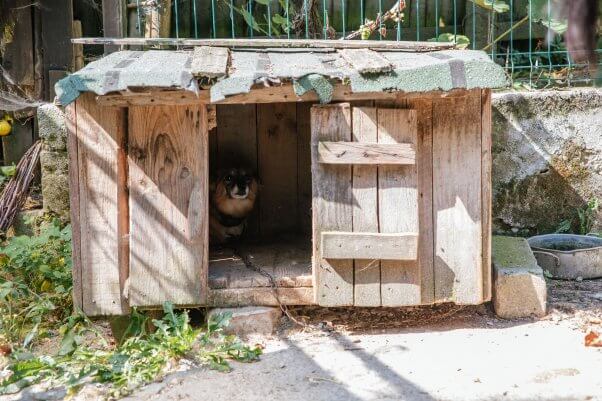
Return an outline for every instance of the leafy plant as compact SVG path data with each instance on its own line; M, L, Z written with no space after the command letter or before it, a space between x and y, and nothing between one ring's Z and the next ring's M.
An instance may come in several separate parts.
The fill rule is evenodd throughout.
M586 235L591 233L595 225L598 211L600 206L598 198L592 198L582 208L576 209L575 216L573 219L567 219L560 222L556 230L556 233L570 233L573 227L578 228L574 232L581 235Z
M508 4L504 1L500 0L470 0L478 6L487 10L496 12L497 13L503 13L508 12L510 8Z
M121 397L141 385L154 380L166 373L170 365L182 357L187 357L199 363L221 371L229 371L230 367L227 360L231 359L245 362L256 361L261 353L261 348L246 346L233 336L223 335L223 329L229 322L231 314L219 315L209 321L205 330L194 329L190 324L187 312L176 313L171 303L164 303L164 318L151 321L156 330L150 333L145 330L148 318L134 309L130 326L127 330L129 337L114 350L98 349L92 347L72 346L67 344L78 343L75 339L84 330L90 330L90 321L73 319L66 333L75 333L67 340L63 339L63 345L57 356L27 357L17 356L8 367L11 375L0 384L0 394L14 393L27 386L40 382L47 382L52 386L65 385L71 393L76 392L85 382L94 381L108 384L110 395L114 397Z
M15 175L16 171L16 167L13 163L13 165L5 166L0 166L0 186L1 186L11 177Z
M19 236L10 238L6 245L0 248L0 336L14 347L29 347L37 336L45 334L55 324L71 313L71 290L72 286L71 269L71 231L69 226L61 228L58 220L43 226L40 236Z
M457 48L462 49L466 49L470 44L470 40L467 36L461 35L455 35L452 33L441 33L437 38L433 38L428 40L430 42L451 42L455 44Z

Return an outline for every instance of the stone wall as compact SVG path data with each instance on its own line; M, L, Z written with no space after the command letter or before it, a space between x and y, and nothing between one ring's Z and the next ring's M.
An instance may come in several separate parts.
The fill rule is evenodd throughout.
M570 220L573 224L573 230L578 230L577 210L584 207L588 200L598 198L602 202L602 89L581 89L566 91L520 92L493 94L493 207L494 229L498 232L510 232L524 234L541 233L555 231L562 220ZM601 221L598 214L596 229L600 229Z
M40 158L42 177L41 181L42 187L43 206L44 210L55 214L64 220L69 220L69 189L68 166L68 159L66 143L67 133L64 115L63 111L58 107L51 104L46 104L39 107L37 114L38 118L39 134L43 141L42 152L41 150Z
M555 231L561 221L569 219L576 225L576 211L590 199L599 198L602 202L602 89L582 89L573 91L517 92L495 94L493 102L493 180L494 197L493 206L494 230L499 233L510 233L529 234ZM68 185L68 160L66 150L66 127L61 109L52 105L44 105L38 109L40 136L45 140L41 156L42 172L42 192L44 200L44 209L67 219L69 206ZM602 228L601 221L598 217L598 229Z

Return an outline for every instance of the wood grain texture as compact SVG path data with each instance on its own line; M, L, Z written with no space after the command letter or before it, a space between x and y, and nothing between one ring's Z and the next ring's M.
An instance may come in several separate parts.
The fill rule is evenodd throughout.
M191 72L196 78L219 78L225 76L227 72L230 55L229 49L207 46L201 46L195 48L192 55Z
M393 70L393 65L385 58L381 54L369 49L343 49L338 51L342 58L350 64L352 68L361 74L372 73L381 73L388 72Z
M347 142L320 142L318 148L319 162L326 164L349 164L372 165L410 165L415 164L416 153L413 144L387 144L369 143Z
M296 105L289 103L278 103L257 105L258 171L261 179L260 210L260 231L262 237L271 237L283 233L295 231L297 223L297 143L296 120Z
M73 299L74 309L83 309L83 291L82 282L81 241L80 196L79 172L78 151L77 122L77 102L75 102L65 108L65 112L67 133L67 145L69 160L69 175L70 217L72 229L72 255Z
M417 171L416 165L410 166L379 166L378 170L379 212L379 225L381 233L419 232L418 208ZM407 262L397 261L381 261L381 297L383 306L418 305L421 301L421 293L420 271L416 261ZM410 143L416 145L417 135L416 110L386 109L379 108L378 113L378 142L382 144L391 143Z
M338 231L334 232L324 231L321 234L321 243L322 257L329 259L366 259L370 259L393 260L409 260L413 261L417 259L417 253L418 233L379 233L357 232L344 232Z
M326 231L352 231L353 202L351 181L352 177L351 165L325 165L318 163L318 142L323 141L351 141L351 112L349 103L342 103L322 106L313 106L311 112L312 139L311 146L312 154L313 230L313 266L315 302L322 306L348 306L353 305L353 260L334 260L322 258L320 244L321 232Z
M83 94L76 102L77 146L77 163L79 175L78 182L79 187L81 268L83 295L83 311L90 316L127 314L127 310L122 306L121 293L124 283L120 282L119 237L119 181L118 152L125 133L123 124L125 109L100 107L96 103L93 94Z
M102 0L103 26L103 32L105 37L111 37L122 38L127 36L127 11L126 6L127 0ZM105 45L105 53L110 53L119 50L119 46L111 45Z
M130 214L131 218L130 233L130 306L157 306L168 300L177 305L199 305L205 303L206 293L208 254L208 146L207 115L205 106L173 107L130 107L129 132L129 150Z
M208 295L207 306L220 307L264 306L273 306L278 307L281 303L284 305L314 305L313 287L278 288L276 291L279 298L274 297L274 290L268 287L261 287L259 288L244 288L222 289L210 289Z
M378 233L378 195L377 166L356 165L352 167L353 173L352 181L353 209L353 232L361 232ZM354 306L381 306L380 283L380 257L375 260L358 259L354 260ZM377 113L375 108L361 107L353 107L352 112L352 140L356 143L377 141Z
M419 258L418 262L421 279L421 304L430 304L434 303L434 272L433 255L434 251L433 232L433 209L432 198L433 184L432 179L433 175L432 142L432 98L411 98L407 100L408 107L417 111L417 161L418 187L419 229Z
M297 213L299 222L298 225L300 233L311 236L312 208L312 187L311 164L311 108L314 103L307 102L297 103L297 135L298 139L297 148L297 184L298 200Z
M482 234L481 157L482 148L481 139L481 91L476 89L463 98L435 99L433 104L433 206L435 233L435 297L437 302L453 301L458 304L481 304L483 297Z
M482 237L483 241L482 250L483 259L482 263L483 271L483 302L490 301L492 294L492 271L491 248L492 222L492 122L491 93L491 89L484 89L481 93L481 161L481 171L482 177L481 181L482 193Z
M259 174L258 165L258 157L256 105L250 104L248 105L216 105L216 120L217 124L215 141L216 162L212 166L212 174L215 179L216 172L223 168L228 168L241 165L251 169L255 174ZM259 213L261 201L261 189L252 213L247 219L246 236L257 237L260 231Z
M183 90L156 90L150 89L140 92L129 92L125 91L120 93L98 96L99 103L106 106L151 105L165 105L210 103L210 90L200 90L198 94ZM248 93L229 96L216 104L243 104L289 102L315 102L319 100L317 94L313 91L308 92L301 96L296 95L292 84L286 84L268 87L256 86ZM335 84L333 90L332 101L367 101L374 100L394 102L400 97L398 92L353 92L349 85ZM454 89L450 91L435 91L411 93L402 95L404 99L431 97L440 97L463 96L467 91L463 89Z

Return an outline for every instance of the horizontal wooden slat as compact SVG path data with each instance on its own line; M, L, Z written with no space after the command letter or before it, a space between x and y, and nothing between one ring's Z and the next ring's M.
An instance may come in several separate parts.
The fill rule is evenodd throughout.
M418 233L370 233L348 232L323 232L321 236L321 256L325 259L370 259L393 260L417 260Z
M416 156L414 146L406 143L394 144L364 143L352 142L320 142L318 148L319 162L325 164L352 164L375 165L414 165Z
M337 52L357 71L362 74L373 73L379 73L388 72L393 70L393 66L390 61L389 61L377 52L369 49L342 49Z

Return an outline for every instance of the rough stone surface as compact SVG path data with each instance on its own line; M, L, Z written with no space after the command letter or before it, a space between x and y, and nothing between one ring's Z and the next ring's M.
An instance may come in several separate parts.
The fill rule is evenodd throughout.
M235 334L241 336L246 336L252 334L261 334L268 335L274 333L278 325L279 319L282 315L281 309L274 307L241 307L239 308L216 308L209 311L209 318L213 315L221 313L232 313L232 317L229 325L224 331L229 334Z
M66 145L67 133L64 113L60 108L52 104L44 104L38 108L37 114L39 127L39 135L43 142L43 148L47 150L56 151L67 151Z
M40 136L43 142L42 150L40 154L41 174L41 180L43 203L44 210L55 214L64 220L69 220L69 189L68 166L68 156L66 146L67 133L64 114L61 109L51 104L41 106L38 110L38 120Z
M579 89L581 90L508 93L493 94L493 206L494 228L497 233L516 233L528 235L555 231L563 220L571 220L573 232L578 230L577 210L583 208L587 201L596 198L602 199L602 117L602 89ZM597 222L591 229L602 229L602 216L598 215Z
M533 316L541 317L546 314L547 291L546 284L542 269L538 266L535 258L525 238L498 236L494 236L492 243L493 269L494 273L493 282L493 302L496 314L501 318L510 319Z

